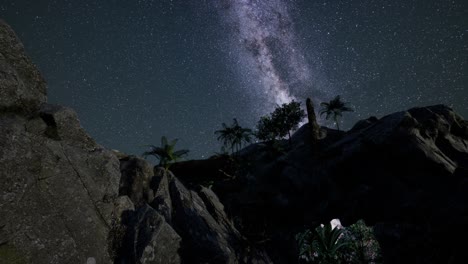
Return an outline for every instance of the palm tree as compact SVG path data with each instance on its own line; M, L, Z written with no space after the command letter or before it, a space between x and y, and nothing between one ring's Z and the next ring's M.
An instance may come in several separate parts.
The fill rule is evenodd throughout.
M320 104L322 108L319 113L321 117L324 114L326 114L326 120L327 120L332 116L338 130L340 130L338 121L338 117L342 117L342 113L345 112L353 112L354 110L346 105L349 103L341 101L341 99L339 95L332 100L328 102L323 102Z
M164 167L167 171L171 164L176 162L180 159L188 154L189 150L182 150L174 151L175 146L178 140L178 139L172 140L170 144L165 136L162 136L161 141L161 146L159 147L152 145L148 145L150 148L150 150L143 153L144 158L151 155L156 157L159 161L159 166Z
M238 124L237 119L234 118L233 131L234 129L234 137L233 144L237 147L236 151L238 152L241 148L244 142L245 143L250 143L252 138L252 130L247 128L243 128Z
M233 120L233 125L229 126L222 122L222 129L214 132L218 135L218 140L222 142L225 148L229 148L231 151L231 153L234 153L234 150L239 151L243 144L244 143L251 143L252 131L251 129L244 128L239 125L237 120L235 117Z
M234 131L233 128L227 125L225 124L227 123L222 123L222 129L220 130L215 131L215 134L218 135L218 141L221 141L223 144L224 148L228 148L232 150L230 151L233 152Z

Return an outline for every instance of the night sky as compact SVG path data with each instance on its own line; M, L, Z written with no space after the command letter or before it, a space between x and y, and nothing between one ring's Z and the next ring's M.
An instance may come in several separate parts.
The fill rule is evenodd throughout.
M353 113L345 113L342 127L348 129L358 120L374 115L378 117L412 107L443 103L451 106L464 117L468 118L468 0L428 0L356 1L274 0L263 1L231 0L153 0L104 0L1 0L0 17L12 26L25 45L27 51L48 81L48 102L69 106L76 110L83 126L97 142L107 147L134 154L142 154L144 144L158 144L162 135L180 139L178 146L191 150L190 158L208 157L221 148L214 133L223 122L230 123L235 116L241 125L253 128L260 116L271 112L276 105L293 100L304 102L308 95L317 103L340 95L357 110ZM322 121L324 125L333 126L331 122Z

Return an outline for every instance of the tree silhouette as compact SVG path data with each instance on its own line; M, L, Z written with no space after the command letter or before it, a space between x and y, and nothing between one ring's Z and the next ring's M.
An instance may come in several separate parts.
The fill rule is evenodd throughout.
M143 153L143 155L146 159L147 156L155 156L159 161L159 166L163 166L167 171L169 167L180 159L188 154L189 150L182 150L174 151L175 146L178 140L179 139L174 139L169 144L166 137L162 135L161 142L161 146L159 147L152 145L148 145L150 148L150 150Z
M296 129L305 116L305 112L300 107L300 102L293 101L287 104L284 104L280 107L275 109L275 110L272 114L272 118L279 128L279 136L284 138L287 134L290 141L291 139L291 131Z
M234 140L234 132L233 128L227 125L225 124L227 123L222 123L222 129L220 130L215 131L215 134L218 135L218 141L221 141L223 145L224 148L228 148L232 150L230 151L233 152L233 144L232 144Z
M233 125L229 126L222 122L222 129L214 132L218 135L218 140L222 142L224 147L230 149L231 153L238 152L241 148L244 143L251 143L252 131L251 129L241 127L238 123L237 119L235 117L233 120Z
M321 104L322 108L320 111L320 116L321 116L326 113L326 120L327 120L331 117L332 117L336 125L338 130L340 130L338 120L339 117L342 117L342 113L345 112L353 112L354 110L346 105L349 103L341 101L341 99L339 95L332 100L328 102L322 102Z
M258 139L262 141L266 141L266 142L275 140L277 138L279 133L278 133L277 129L270 116L264 116L258 121L257 126L257 130L256 134L255 134Z
M252 138L252 130L247 128L244 128L239 125L238 124L236 119L234 119L235 125L234 130L235 134L233 143L236 147L237 145L237 151L239 151L242 147L243 143L250 143Z
M300 102L293 101L282 105L276 108L269 116L265 116L261 118L257 125L257 138L264 141L271 141L277 138L283 138L288 135L289 141L291 145L291 131L297 129L300 122L305 116L305 112L300 107Z

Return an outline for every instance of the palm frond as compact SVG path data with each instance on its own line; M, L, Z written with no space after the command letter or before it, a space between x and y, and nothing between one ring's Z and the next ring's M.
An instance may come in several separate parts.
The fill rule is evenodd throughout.
M171 141L170 146L175 146L178 141L178 139L176 138Z
M175 157L181 157L187 155L189 152L189 150L188 150L182 149L184 150L179 150L174 152L173 155Z
M327 113L330 112L326 109L322 109L319 111L319 115L322 116L322 115Z
M157 148L157 146L149 144L145 144L147 145L140 145L140 147L146 147L153 148Z
M321 104L320 102L320 106L324 107L328 107L330 104L326 102L322 102Z
M350 107L344 106L341 108L342 113L343 112L354 112L354 109Z
M146 145L151 149L142 153L145 158L150 155L154 157L159 160L159 165L164 167L167 170L171 164L175 162L178 159L188 154L189 150L182 150L174 151L175 146L178 140L179 139L173 139L169 145L167 139L164 135L161 139L161 146L159 147L152 145Z

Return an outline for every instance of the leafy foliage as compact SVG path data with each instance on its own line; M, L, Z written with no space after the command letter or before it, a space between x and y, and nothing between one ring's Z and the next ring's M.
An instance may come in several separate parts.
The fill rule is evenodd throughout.
M382 263L381 249L377 240L375 239L372 228L367 226L363 220L359 220L359 221L345 229L344 238L349 244L343 252L343 256L345 260L350 260L349 263L369 263L371 264Z
M234 153L234 151L239 151L244 143L250 143L252 138L252 130L250 129L241 127L238 123L237 119L233 118L233 125L229 126L222 122L222 129L215 131L215 134L218 135L218 140L222 142L225 150L227 148L231 150L231 153Z
M381 257L379 244L373 235L372 228L366 226L364 222L361 220L347 228L341 227L332 228L331 223L317 227L314 231L307 230L296 235L296 240L299 247L299 258L307 263L319 263L323 264L336 263L381 263Z
M296 238L298 240L300 248L300 256L305 258L313 263L337 263L339 260L339 250L348 244L342 240L344 230L337 227L332 227L331 223L326 223L328 224L319 226L312 232L310 230L306 230L303 234L299 234Z
M284 138L287 134L291 140L291 131L296 129L305 116L305 112L300 107L300 103L295 101L289 102L278 107L268 116L263 116L259 121L257 125L257 132L256 134L257 138L263 141L273 141L279 138Z
M148 145L150 148L150 150L143 153L143 157L152 156L156 157L159 161L159 166L163 167L167 170L171 165L179 160L183 157L187 155L189 151L184 149L175 151L175 146L178 140L179 139L174 139L169 143L166 137L164 135L161 139L161 146L159 147L152 145Z
M264 141L271 141L275 140L278 136L279 134L275 125L271 117L269 116L262 116L257 125L257 129L256 136L259 140Z
M327 120L331 117L332 117L336 125L338 130L340 130L339 127L338 118L342 116L343 112L351 112L355 111L350 107L346 105L349 103L341 101L341 99L339 95L332 100L328 102L323 102L320 104L322 108L319 112L321 116L325 114L326 116L326 120Z

